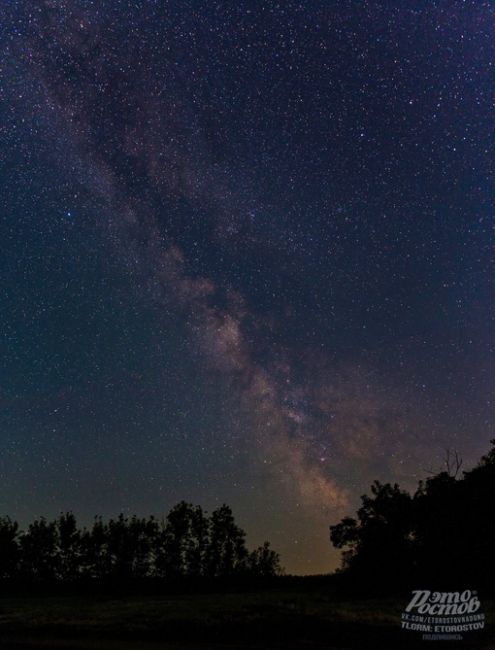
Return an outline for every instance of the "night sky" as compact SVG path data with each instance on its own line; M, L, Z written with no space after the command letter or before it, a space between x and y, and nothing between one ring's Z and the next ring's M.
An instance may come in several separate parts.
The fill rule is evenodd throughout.
M445 448L457 449L468 468L486 451L494 434L495 344L494 255L495 3L478 0L277 2L74 0L4 0L1 11L0 198L1 289L0 296L0 511L22 522L71 509L85 526L96 515L163 515L182 498L211 510L227 501L253 546L269 538L290 572L315 573L336 568L340 558L329 542L328 525L353 512L372 480L397 481L408 489L441 467Z

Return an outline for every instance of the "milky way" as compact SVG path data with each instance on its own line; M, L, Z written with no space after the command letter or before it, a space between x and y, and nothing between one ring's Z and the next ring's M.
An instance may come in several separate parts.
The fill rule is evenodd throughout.
M445 448L457 448L467 465L477 459L493 436L494 318L493 142L494 138L495 8L488 2L367 2L249 3L28 0L7 2L1 28L1 226L3 290L1 316L2 492L0 510L22 521L71 509L85 523L95 514L161 514L181 498L210 508L229 502L253 543L271 539L288 571L321 573L339 564L328 540L328 525L351 513L372 480L397 481L410 488L441 464Z

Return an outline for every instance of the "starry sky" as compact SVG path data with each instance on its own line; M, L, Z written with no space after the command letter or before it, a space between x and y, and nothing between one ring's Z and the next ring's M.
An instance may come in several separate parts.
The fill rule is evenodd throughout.
M4 0L0 28L0 229L2 285L0 295L0 512L26 522L71 509L84 525L96 514L161 515L182 498L210 510L227 501L253 546L269 538L290 573L317 573L335 569L340 559L329 543L328 526L353 511L372 480L395 481L408 488L441 466L445 448L457 449L467 467L478 459L494 435L495 342L494 253L495 3L478 0L261 2L112 0Z

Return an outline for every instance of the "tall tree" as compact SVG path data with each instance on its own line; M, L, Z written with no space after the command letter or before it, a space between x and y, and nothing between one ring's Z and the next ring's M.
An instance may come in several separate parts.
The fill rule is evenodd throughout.
M346 549L344 560L345 566L350 572L359 573L363 581L376 582L392 582L399 581L412 569L413 551L413 504L411 496L397 485L385 484L375 481L371 487L372 496L362 495L362 504L357 513L357 520L349 517L344 518L341 523L331 527L331 540L336 547Z
M110 577L112 564L108 544L108 525L103 522L102 518L97 516L94 519L91 529L83 529L81 536L81 573L83 577L95 580L102 580Z
M165 527L162 533L157 562L159 573L169 577L192 575L197 576L204 574L205 564L205 558L208 545L208 539L209 527L208 522L200 506L195 506L182 500L167 515Z
M27 531L20 536L21 572L25 578L43 581L52 581L57 578L59 561L57 545L57 530L55 522L47 522L45 518L40 518L30 524Z
M17 522L13 521L8 517L0 517L0 579L7 579L15 577L17 573L20 556L18 538L18 532L19 528Z
M207 557L207 571L210 576L230 576L246 569L248 556L245 544L245 532L235 524L231 508L225 504L212 512L210 519L210 539Z
M250 574L263 577L273 577L282 573L279 554L272 549L271 549L269 541L265 541L263 545L259 547L250 553L248 563Z
M67 581L75 581L80 575L81 533L77 527L76 517L70 512L67 512L60 515L56 523L58 548L58 574L61 579Z

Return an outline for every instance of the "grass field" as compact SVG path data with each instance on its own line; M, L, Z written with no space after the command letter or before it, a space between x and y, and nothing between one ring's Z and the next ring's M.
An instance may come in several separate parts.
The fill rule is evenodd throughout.
M0 648L33 649L37 648L106 650L134 648L149 650L156 648L172 649L213 648L235 649L248 648L301 648L311 649L383 648L436 647L439 643L422 641L415 633L401 631L400 616L406 602L396 600L340 600L323 592L297 592L280 590L256 593L194 594L153 597L29 597L0 599ZM474 648L495 648L495 637L489 633L495 619L495 602L482 603L487 617L487 634L462 645ZM442 647L458 647L456 642L441 642Z

